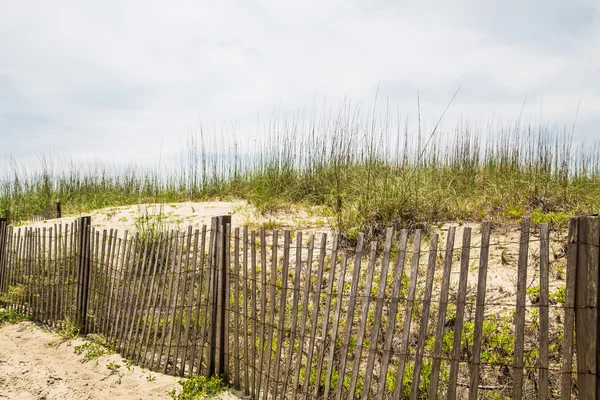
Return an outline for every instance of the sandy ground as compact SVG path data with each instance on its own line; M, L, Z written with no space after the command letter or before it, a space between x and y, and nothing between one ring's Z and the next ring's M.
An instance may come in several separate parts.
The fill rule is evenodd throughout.
M70 223L77 217L85 215L91 216L93 226L102 229L117 229L121 235L127 229L130 233L144 228L151 224L160 229L171 229L186 230L190 225L198 228L205 224L210 227L212 217L227 215L231 215L233 226L249 225L255 227L264 224L282 229L318 229L323 230L328 228L327 220L318 209L308 209L300 207L292 207L288 210L268 215L261 215L255 208L242 200L227 202L222 201L204 202L190 202L159 204L145 204L104 208L80 215L70 216L60 219L53 219L32 223L27 221L21 225L50 228L59 223Z
M170 399L168 392L179 387L178 378L153 372L134 366L127 368L119 354L105 355L93 360L83 363L83 355L75 355L74 348L85 341L79 339L58 345L54 344L57 336L30 322L24 322L16 324L6 324L0 328L0 399L37 399ZM117 372L110 371L107 366L111 361L122 366ZM233 394L223 393L218 399L238 399Z

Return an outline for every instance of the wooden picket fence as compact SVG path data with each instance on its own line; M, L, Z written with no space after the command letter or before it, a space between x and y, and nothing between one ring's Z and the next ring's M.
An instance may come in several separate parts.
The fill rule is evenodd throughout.
M94 228L88 216L69 224L45 228L13 227L0 220L0 304L19 311L40 322L58 328L77 322L84 333L102 334L124 356L149 369L179 376L222 375L236 388L255 399L303 398L352 399L519 398L595 398L597 355L598 244L598 217L578 217L570 220L564 301L550 302L550 231L547 223L535 228L524 217L517 242L516 291L502 301L489 298L487 283L490 254L509 245L494 240L490 223L484 223L478 234L463 226L460 240L454 227L444 232L445 242L436 234L387 230L384 241L367 243L360 233L351 249L336 235L284 231L231 227L230 217L214 218L211 225L185 231L153 232L132 235ZM539 289L535 302L528 299L528 289L534 279ZM574 352L575 321L578 351Z

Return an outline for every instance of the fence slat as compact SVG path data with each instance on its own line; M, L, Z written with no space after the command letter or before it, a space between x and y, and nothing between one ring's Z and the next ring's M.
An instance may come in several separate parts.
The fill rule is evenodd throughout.
M238 237L239 239L239 229L237 226L234 230L234 261L233 259L234 270L232 282L233 287L234 309L233 315L234 317L234 331L233 336L234 350L233 348L234 356L234 374L233 384L236 389L240 390L240 349L239 342L240 338L239 325L239 317L240 313L239 298L240 292L239 288L240 284L240 279L239 244Z
M77 256L77 240L76 240L78 233L77 228L77 224L74 222L72 222L70 231L69 240L70 243L69 248L69 256L70 264L69 268L70 272L71 280L68 299L69 313L72 322L76 320L76 305L74 305L76 296L76 286L78 279L78 272L77 267L78 263Z
M59 300L58 296L59 292L58 291L60 282L59 281L59 263L58 244L59 238L57 229L57 224L54 224L54 234L52 237L52 242L54 250L54 259L52 277L52 291L51 316L52 326L57 329L58 325L58 306Z
M596 398L597 370L597 357L598 289L598 217L579 217L579 224L577 258L577 271L575 304L577 365L579 398L590 399Z
M436 329L434 349L429 391L429 400L435 400L438 396L438 386L441 362L442 344L443 340L449 291L455 238L455 228L450 226L446 243L444 262L444 268L442 274L442 279L440 296L438 314L438 320Z
M292 392L292 398L296 399L300 377L300 373L304 351L304 343L306 335L306 324L310 294L310 283L312 270L314 243L314 234L310 234L309 239L307 261L307 266L305 276L304 294L300 328L298 348L296 355L295 370Z
M456 396L461 348L461 341L464 322L464 313L466 302L466 295L468 279L468 273L470 261L471 237L471 227L465 227L463 231L463 240L460 261L459 283L457 301L456 316L455 321L450 372L447 396L448 400L455 400Z
M190 300L191 306L192 308L195 304L195 311L193 319L193 325L189 363L189 376L193 376L196 357L199 325L206 311L202 298L203 267L202 263L198 264L199 246L202 254L200 255L203 259L204 247L204 241L206 230L206 226L203 226L203 233L204 235L201 240L200 234L200 230L196 229L194 232L194 236L192 260L192 284ZM194 302L195 287L197 283L197 298ZM200 341L204 342L204 338L200 337ZM203 311L201 316L200 311Z
M376 397L383 398L386 389L387 381L387 376L391 354L392 343L394 338L394 332L400 292L402 287L402 280L404 271L408 234L408 230L402 230L400 237L399 244L394 271L394 278L390 303L389 317L388 324L386 331L382 356L381 367Z
M576 270L578 262L577 258L578 236L578 218L571 218L569 222L567 249L566 295L564 307L564 321L563 352L562 368L561 387L561 400L571 400L571 395L573 368L573 337L575 312L574 308L575 302L576 278Z
M105 300L105 304L103 312L104 315L103 332L108 337L112 323L113 315L111 311L115 300L115 295L114 295L116 280L116 272L115 261L118 257L117 253L118 245L118 231L115 229L112 233L112 247L106 269L108 277L106 288L108 292L107 298Z
M173 267L173 273L172 278L175 282L175 286L173 291L169 290L169 297L167 303L167 310L172 310L171 322L168 328L166 359L163 369L163 373L167 373L173 340L173 333L176 328L175 325L177 322L177 329L179 329L180 321L176 321L178 301L182 267L182 251L185 243L183 234L181 237L181 244L177 246L180 234L178 232L175 239L176 247L176 251L174 252ZM175 374L175 368L177 360L174 358L172 363L173 367L173 374Z
M244 375L245 379L244 388L244 394L249 395L251 391L252 383L251 384L249 364L250 350L248 341L250 333L250 327L248 315L249 314L248 303L248 298L249 294L248 289L248 229L246 225L243 228L242 249L242 253L243 259L242 264L243 272L243 316L242 320L243 328L243 339ZM240 239L238 230L237 231L238 243Z
M256 364L257 358L257 331L258 329L257 312L258 280L256 248L256 233L253 229L250 236L251 263L252 279L252 295L251 299L252 319L252 335L251 339L252 353L252 388L251 392L253 400L254 399L258 398L260 392L260 388L257 384L257 380L260 374L257 374L257 368Z
M150 346L150 341L151 329L154 323L154 320L159 287L155 284L160 278L156 279L159 274L159 260L164 252L163 242L167 242L163 238L163 231L159 235L155 244L156 248L156 252L150 259L153 263L148 267L148 271L151 271L151 281L149 287L149 294L146 298L144 309L147 310L148 314L145 319L142 329L141 337L140 341L141 345L138 353L134 359L142 365L147 365L147 351Z
M516 305L515 328L514 360L513 373L513 399L518 400L522 399L523 379L523 370L524 366L523 362L525 327L525 314L526 310L525 305L526 297L527 273L529 242L530 221L529 217L523 217L521 225L520 242L518 264L517 290Z
M539 374L538 399L548 399L548 350L549 312L548 308L549 294L549 227L547 222L540 225L540 294L539 313L540 333L539 354L540 358L539 363Z
M323 322L321 333L321 339L319 344L317 365L315 373L315 387L313 391L313 399L317 398L320 390L321 382L321 377L323 365L328 327L330 316L330 310L333 293L333 287L335 279L335 274L337 265L338 251L338 242L339 238L336 234L333 239L333 246L331 254L330 271L329 270L328 285L325 300L325 306Z
M297 232L296 239L296 260L294 274L294 284L292 306L291 310L292 314L288 352L286 359L286 363L282 393L285 394L287 389L287 385L290 375L290 371L296 337L298 314L298 306L301 294L300 292L301 282L302 256L302 232ZM307 292L304 296L308 296Z
M267 361L267 366L265 372L265 389L263 393L263 399L267 400L269 392L269 381L271 377L271 362L273 350L274 316L276 305L275 301L276 295L277 271L277 264L278 230L273 230L271 261L271 277L270 290L269 313L268 334L268 338L266 342L268 349L266 353ZM273 378L274 385L276 385L276 380Z
M408 294L406 302L406 308L404 321L400 345L398 364L395 381L396 385L394 391L393 398L399 400L402 393L402 386L406 362L408 355L410 330L414 304L417 280L421 245L421 230L416 230L414 238L414 246L411 271Z
M413 378L411 382L411 391L410 396L411 400L416 400L418 396L422 365L423 361L423 354L427 332L430 311L433 281L436 265L438 238L438 234L432 234L429 253L428 267L427 271L425 288L423 296L422 316L417 345L415 352L415 358L413 374Z
M373 375L373 370L375 359L383 310L383 304L385 299L385 295L391 250L394 231L393 228L388 228L386 232L386 237L384 247L384 251L380 274L380 277L375 310L373 326L370 338L370 345L368 351L368 358L365 371L365 379L361 399L369 399L371 382Z
M284 247L282 267L282 271L281 296L279 308L278 334L276 343L277 347L274 362L274 371L273 376L274 386L274 390L272 398L277 399L278 395L281 358L283 348L284 334L284 328L286 313L287 296L288 274L289 267L290 245L291 239L290 239L290 230L284 230Z
M479 271L476 304L476 312L474 326L474 335L472 355L469 392L469 400L477 400L479 384L479 375L482 339L482 335L485 301L488 263L490 235L491 226L489 222L485 222L482 227Z
M135 269L134 269L136 253L136 249L139 245L139 232L136 232L134 236L126 244L126 256L125 261L122 267L124 280L122 298L123 299L122 304L117 315L117 328L118 338L116 344L118 349L123 349L123 343L126 339L126 333L127 319L131 312L131 299L132 287L134 287L133 277L135 277Z
M175 337L177 344L175 347L175 352L173 358L173 369L172 374L183 376L185 369L185 357L183 357L182 364L178 373L177 368L179 357L179 353L182 340L182 328L188 330L189 328L183 327L183 316L184 308L186 308L186 300L189 263L189 252L193 230L192 226L190 224L185 239L185 243L182 237L182 248L180 251L180 278L177 280L181 282L181 288L180 292L181 296L181 304L179 307ZM176 288L176 297L175 312L177 312L177 295L179 292ZM184 341L186 350L188 348L187 335ZM185 261L183 259L183 246L186 252ZM187 315L186 322L186 326L189 326L189 315ZM183 273L181 270L183 267Z
M165 294L163 288L163 298L161 298L161 312L164 307L164 321L162 324L162 328L160 336L160 343L158 347L158 359L157 370L161 369L162 357L164 353L166 339L169 322L169 317L171 313L171 301L173 293L173 284L175 280L177 265L177 258L179 238L179 231L175 231L172 236L172 240L171 253L168 254L167 259L171 259L170 265L165 266L165 280L168 280L168 288ZM163 374L168 365L169 354L167 350L166 359L164 365L162 368ZM164 296L166 293L166 304L164 304L165 301Z
M260 248L261 270L261 289L260 326L260 338L259 357L257 379L258 379L257 388L257 393L256 398L259 398L262 385L263 365L265 350L266 311L267 303L267 271L266 238L266 234L264 226L261 227L259 232L260 238Z
M336 400L340 400L342 398L342 394L346 369L347 358L353 325L354 312L359 281L359 277L364 243L364 234L360 233L358 239L355 255L355 261L352 280L348 309L346 317L346 330L345 330L343 346L341 352L341 356L338 373L338 380L336 388Z
M354 398L359 374L360 365L362 361L362 356L363 344L368 318L368 314L370 302L374 271L377 255L377 241L372 241L371 248L364 291L363 301L358 331L356 339L356 345L354 353L354 358L350 384L348 398Z
M209 304L210 298L210 266L207 260L205 251L207 242L206 238L208 231L207 226L203 224L200 248L199 269L200 267L199 286L200 293L204 286L204 302L200 301L203 310L201 318L200 335L200 350L198 354L198 374L200 374L200 370L202 366L202 362L204 355L204 346L207 341L207 319L210 314ZM198 314L200 310L197 310L197 316ZM207 365L208 363L208 356L207 358Z
M137 336L137 329L139 310L139 303L142 291L142 287L144 282L144 269L150 245L150 233L147 233L142 245L140 247L135 264L133 286L134 290L130 300L132 300L130 317L126 324L127 339L127 343L125 347L124 354L131 359L135 350L135 343Z
M182 365L180 371L179 376L184 377L186 368L188 349L190 346L190 336L189 336L192 320L192 312L193 300L195 292L195 272L196 264L193 260L190 274L190 257L193 257L195 261L197 245L197 229L195 232L191 225L188 230L188 238L186 248L186 259L185 268L184 283L187 287L188 280L189 278L190 286L183 290L184 295L183 299L185 303L185 295L189 292L187 305L182 304L182 310L185 305L186 315L186 322L183 335L183 342L185 345L183 349L182 360ZM192 242L192 237L194 238Z
M311 328L309 338L309 344L307 350L307 361L305 369L305 376L303 388L303 393L307 399L311 391L309 389L313 357L314 355L315 343L320 305L321 289L323 281L323 272L326 254L327 238L327 234L323 233L321 237L321 242L317 273L317 281L314 290L313 305L313 309L311 321Z
M122 307L122 289L124 282L124 278L123 274L124 268L124 261L123 263L126 248L128 231L125 229L123 238L119 238L117 243L117 252L115 260L115 274L114 278L116 282L115 287L115 293L113 306L110 312L114 316L108 332L108 336L112 341L116 341L116 328L118 324L118 317L119 311Z

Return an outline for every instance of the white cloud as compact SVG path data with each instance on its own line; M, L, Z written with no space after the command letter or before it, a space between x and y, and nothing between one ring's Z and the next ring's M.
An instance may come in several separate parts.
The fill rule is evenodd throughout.
M417 96L419 92L426 119L435 120L459 85L463 87L448 117L453 118L517 118L527 95L525 114L538 117L541 103L543 118L563 125L572 123L579 100L583 99L579 119L589 136L598 135L597 112L600 108L600 55L600 11L596 2L475 2L406 2L400 6L390 1L197 2L111 1L97 2L1 2L0 7L0 144L5 154L58 153L138 158L155 157L163 140L163 152L173 153L179 150L179 138L197 127L199 120L218 126L231 121L243 130L256 124L257 115L264 120L275 107L293 110L311 106L315 98L334 106L345 97L370 106L379 84L379 100L414 116Z

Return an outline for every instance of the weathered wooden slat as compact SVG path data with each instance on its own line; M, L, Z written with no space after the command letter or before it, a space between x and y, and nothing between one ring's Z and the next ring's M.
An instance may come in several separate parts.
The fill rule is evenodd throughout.
M200 297L200 303L202 310L200 332L200 349L198 353L198 369L197 374L201 374L202 361L204 358L204 346L207 341L206 327L207 325L207 319L210 314L209 306L210 286L210 272L208 263L205 255L207 228L205 224L202 229L202 233L199 256L199 265L200 275L198 280L199 284L199 291L201 292L204 287L204 300ZM199 310L197 310L197 316L198 314Z
M340 273L337 286L336 307L334 313L334 320L332 324L332 331L330 337L330 349L327 358L327 367L325 381L324 398L329 398L329 393L332 386L332 377L334 362L333 362L335 354L337 335L339 328L339 322L341 313L342 301L344 293L344 289L345 275L347 267L347 262L348 258L346 252L343 252L340 264Z
M412 264L408 293L406 301L406 309L399 351L398 363L395 380L396 384L393 395L393 399L400 399L402 392L402 385L406 361L408 357L409 343L409 338L413 311L414 307L416 287L420 257L421 241L421 230L415 231Z
M159 336L165 337L159 334L162 332L161 328L161 319L163 314L164 306L163 306L170 268L169 267L169 261L174 248L175 233L171 231L166 233L165 246L165 250L164 257L160 259L164 262L163 263L160 268L158 279L157 293L155 295L151 327L154 327L154 332L152 336L152 344L150 354L150 360L149 369L154 370L160 369L161 359L158 355L157 351L160 351ZM162 323L162 327L164 327L167 321L165 317ZM168 316L168 310L164 312Z
M244 368L244 375L245 379L243 387L244 393L245 395L249 395L251 390L252 385L250 375L249 360L251 356L248 340L250 332L248 301L249 292L248 291L249 286L248 283L248 227L244 225L243 230L242 246L243 262L242 266L243 270L243 316L242 321L243 325L242 329L243 333L243 346ZM240 239L238 231L238 243Z
M175 290L176 302L174 308L175 312L177 312L177 296L180 292L181 303L178 314L176 331L175 336L176 344L173 359L173 367L172 374L183 375L185 368L185 359L184 357L179 371L177 371L177 367L179 360L179 352L182 345L181 343L183 324L183 313L186 306L186 296L188 287L187 282L188 278L189 260L189 249L191 244L192 232L193 234L192 227L190 224L185 238L185 242L182 239L182 246L185 244L186 254L184 263L183 256L183 249L180 250L180 279L180 290ZM187 350L188 343L186 338L184 346ZM189 314L185 320L189 323Z
M470 260L471 238L471 228L465 227L463 231L463 240L460 261L459 283L453 341L452 353L447 396L449 400L455 400L456 396L458 377L461 348L461 341L464 322L464 313L466 302L466 295L468 276L468 272Z
M131 306L130 295L132 291L131 288L134 285L133 278L135 276L134 265L136 248L139 242L139 232L136 232L134 236L126 242L126 255L122 267L123 273L122 304L117 313L116 330L116 346L118 349L123 348L123 343L125 339L126 321L131 312Z
M485 222L482 227L480 257L476 305L476 311L474 325L474 335L471 365L469 392L469 400L477 400L479 385L479 376L480 368L481 348L483 340L482 334L486 291L487 275L490 235L491 228L489 222Z
M455 237L455 227L449 227L444 259L444 268L442 274L442 278L438 314L438 319L436 329L435 342L433 354L432 370L430 379L429 396L429 400L434 400L438 398L438 387L440 371L443 338L446 319L446 313L447 309L453 256Z
M94 304L93 313L94 317L91 322L93 332L101 333L101 328L102 315L101 308L103 303L104 297L103 285L105 284L106 277L104 269L110 248L111 242L106 229L104 229L102 233L102 242L99 260L98 262L98 246L94 246L94 250L92 254L96 252L96 262L92 262L90 282L90 288L92 291L90 298L95 299ZM93 234L92 232L92 243L93 241Z
M42 307L41 278L41 232L40 228L35 228L34 232L34 237L35 245L33 262L34 266L35 297L35 321L41 321L41 311Z
M359 323L358 321L359 326L356 341L356 345L354 353L353 367L352 369L350 385L348 392L348 398L354 398L359 375L360 366L363 361L362 356L363 345L368 317L372 284L377 254L377 242L373 241L371 244L371 248L364 291L363 303Z
M116 279L115 275L116 271L115 262L118 256L116 255L118 247L118 231L115 229L112 233L112 250L110 254L106 269L107 273L107 283L106 288L108 292L108 296L105 300L105 304L103 312L104 318L102 331L105 335L109 335L111 325L113 325L114 316L111 312L115 298L114 290L115 292Z
M260 391L260 387L257 387L257 381L259 374L257 374L257 368L256 364L257 358L257 332L258 328L257 317L257 305L258 285L256 247L256 232L252 230L250 238L251 260L252 282L252 295L251 299L252 319L252 334L251 338L252 352L252 387L251 394L253 399L258 398Z
M126 347L129 343L128 333L131 316L134 311L133 306L133 301L138 271L137 264L138 264L143 252L143 240L137 231L134 238L130 245L130 253L127 257L127 281L125 291L125 311L121 323L120 332L119 347L124 354Z
M72 221L69 239L70 244L69 247L70 272L71 280L69 293L68 300L69 314L72 322L76 320L75 307L75 301L76 285L78 278L78 272L76 268L77 264L77 261L75 257L77 249L77 242L76 238L78 233L77 230L77 224Z
M422 364L423 362L423 355L428 326L432 292L433 281L436 265L438 238L438 234L431 234L428 267L427 271L425 288L423 296L422 316L415 353L415 358L413 374L413 378L411 382L411 387L410 396L411 400L416 400L419 395L419 390Z
M155 311L157 298L156 281L158 281L157 277L159 273L159 261L164 251L163 244L167 241L163 239L163 232L160 232L157 241L154 245L156 247L156 251L150 259L153 264L148 266L148 270L151 275L151 279L149 287L149 291L144 302L141 304L145 304L144 309L149 313L143 325L140 342L140 350L134 359L142 365L147 365L147 358L146 360L147 351L150 346L149 334L154 322Z
M574 307L575 303L576 270L577 266L578 218L571 218L569 222L567 249L566 293L564 308L564 332L562 349L563 351L562 370L561 383L561 400L571 400L571 395L573 368L573 337L575 313Z
M221 288L224 288L225 293L222 299L224 301L222 315L222 320L224 332L223 335L223 344L224 348L221 354L224 365L224 376L231 376L230 349L230 334L229 329L231 322L230 316L231 304L230 280L231 274L230 268L231 264L231 217L222 220L226 222L224 227L225 233L223 237L224 255L225 259L221 266L223 270L221 274L224 280L224 287L222 283Z
M301 369L304 350L304 344L306 336L306 324L310 294L310 281L313 261L314 243L314 234L310 234L308 246L307 265L305 276L304 294L300 328L298 350L296 354L295 369L292 391L292 398L296 399L297 397Z
M296 239L296 258L294 274L294 284L292 306L291 310L292 316L290 331L290 335L286 363L282 392L284 396L287 391L287 385L289 380L293 355L297 331L298 311L298 306L300 298L302 259L302 232L297 232ZM308 297L308 292L303 295Z
M239 300L240 292L239 288L240 284L240 278L239 241L239 227L234 228L234 258L233 262L234 268L232 283L233 287L234 307L233 315L234 319L233 347L234 357L233 384L236 389L240 390L240 348L239 344L240 338L239 324L240 320L239 316L240 312Z
M41 317L41 321L46 324L48 323L48 300L47 273L48 271L47 260L46 241L47 231L46 227L42 227L42 250L40 256L40 267L41 289L41 311L42 315Z
M381 368L377 390L376 398L383 398L386 389L387 381L387 376L389 365L396 321L396 317L398 310L399 297L402 286L402 280L404 272L408 234L408 230L402 230L400 236L399 244L394 271L394 278L390 302L390 306L383 350L381 364Z
M338 246L339 236L335 235L333 239L333 246L331 254L330 269L328 279L328 285L325 298L325 307L323 317L323 324L321 330L321 339L319 343L317 366L315 372L315 385L312 396L314 399L318 398L321 386L321 376L323 368L323 362L325 357L326 349L325 349L330 316L331 301L333 296L333 284L334 286L336 268L338 263Z
M143 248L140 252L136 261L135 274L135 287L133 295L131 299L133 300L132 306L131 317L127 325L127 342L124 353L127 357L132 358L134 352L138 329L138 324L140 312L139 307L140 298L142 293L142 289L144 281L144 269L149 252L150 242L150 235L148 232L144 240Z
M62 306L64 303L63 291L64 283L64 262L62 252L62 245L63 241L62 236L62 224L56 224L55 232L56 240L55 254L56 256L57 275L56 298L55 311L56 327L61 330L64 329L63 321Z
M309 345L307 349L307 361L305 369L305 378L303 388L303 393L307 399L311 391L309 391L311 371L315 345L315 339L317 330L318 318L320 307L320 302L323 279L323 272L326 254L327 238L327 233L322 233L317 273L317 281L314 289L313 306L313 311L311 321L312 323L309 338Z
M138 324L136 324L138 333L135 337L130 358L139 362L145 363L145 348L149 347L145 338L147 326L153 315L151 308L151 303L155 290L154 290L157 271L157 263L161 253L162 237L162 231L156 240L153 238L150 245L151 247L149 258L145 260L141 273L142 273L141 279L143 279L141 299L140 302L141 313ZM142 324L141 332L139 332L139 324Z
M109 337L113 342L116 341L116 331L119 321L119 314L123 306L123 300L122 295L125 277L124 274L125 269L124 260L128 242L127 238L129 233L125 229L123 238L119 238L118 243L118 252L116 257L115 276L116 283L115 292L115 300L111 313L113 321L109 333Z
M549 227L547 222L540 225L540 287L539 320L540 324L539 363L539 374L538 399L548 399L548 358L549 344L548 340L549 322L549 312L548 308L549 296Z
M211 221L211 226L209 244L209 286L209 302L210 316L208 321L209 323L209 328L207 356L207 369L206 374L210 377L215 373L216 361L217 321L218 316L217 315L217 260L218 248L217 237L218 217L213 217Z
M193 318L193 300L195 295L196 273L196 260L198 241L198 230L194 230L191 226L188 232L188 243L186 247L186 262L184 282L189 282L189 286L187 290L189 291L188 301L186 307L186 322L183 341L185 345L183 349L182 360L182 366L179 375L183 377L185 375L186 365L192 366L192 364L187 357L190 346L192 346L190 335L190 330L192 327L192 319L195 324L197 320ZM191 271L190 268L190 258L192 258ZM200 308L199 303L197 308Z
M261 275L261 296L260 319L260 340L258 368L257 375L258 382L257 385L257 391L256 398L260 398L260 391L262 386L263 364L265 352L265 337L266 323L265 319L266 315L267 299L267 265L266 242L266 235L264 226L259 230L260 240Z
M270 290L269 312L268 335L267 344L268 350L266 351L267 361L267 366L265 372L265 389L263 393L263 400L267 400L268 398L270 386L268 381L272 378L271 373L271 364L273 349L274 317L276 305L276 294L278 251L278 230L273 230L271 262L271 281L269 290ZM273 384L276 385L276 380L273 378Z
M157 370L161 368L166 340L168 324L169 324L169 318L171 311L171 302L173 290L173 285L176 274L176 262L178 250L179 236L179 231L173 232L173 237L171 245L171 251L168 255L168 259L171 258L170 265L165 266L165 285L168 287L160 301L161 307L161 314L164 309L164 322L162 323L162 327L160 335L160 342L158 346L158 357L156 366ZM165 362L162 371L164 371L168 364L169 353L167 353ZM166 305L165 302L165 298L166 296Z
M598 288L598 221L598 217L587 217L579 217L579 224L577 258L577 270L575 304L577 365L578 380L577 384L579 398L586 399L596 398L597 372L597 360Z
M341 352L341 357L338 372L338 382L337 382L335 395L337 400L341 400L344 384L346 369L347 358L353 325L354 312L359 281L360 270L364 243L364 234L360 233L358 239L355 255L355 261L348 307L346 322L346 327L343 344Z
M109 304L111 296L110 290L111 286L112 261L114 257L114 251L116 243L114 239L116 239L115 231L114 229L110 229L107 240L108 244L106 257L103 264L99 266L101 275L102 277L100 302L98 308L99 322L99 333L105 334L109 316L107 312L107 308Z
M203 283L203 267L202 262L198 263L198 257L200 256L202 261L203 257L205 244L206 225L202 229L203 235L200 239L200 232L197 228L194 232L194 239L192 259L192 279L193 283L192 290L192 308L195 304L195 311L193 319L194 324L193 324L191 348L189 363L189 376L194 375L194 368L196 361L196 356L199 339L202 343L204 339L199 333L199 326L201 323L200 319L206 314L206 307L203 303L202 293ZM194 285L197 285L197 298L194 300Z
M182 264L181 260L182 250L184 243L184 237L181 238L181 243L174 254L176 255L173 261L173 274L172 278L175 282L174 291L169 290L169 297L167 303L167 310L172 310L171 323L168 332L167 344L166 359L163 369L163 373L167 372L169 364L168 360L171 356L171 352L173 337L173 333L176 328L175 324L179 325L180 321L176 321L177 313L178 298L181 276ZM173 360L173 365L176 365L176 360ZM176 240L176 244L179 237L177 234Z
M373 370L379 337L379 333L383 311L383 307L385 299L388 273L392 243L394 233L393 228L389 227L386 232L386 237L384 247L384 251L380 274L379 284L376 302L373 326L370 338L370 345L368 351L368 357L365 372L365 378L361 398L368 399L371 395L370 391L373 374Z
M517 288L515 327L514 362L513 373L513 393L512 398L518 400L522 399L523 395L523 371L524 365L523 361L525 326L525 314L526 310L525 305L526 297L527 275L529 241L530 221L529 217L523 217L521 225L520 244L519 250Z
M286 314L287 293L289 262L291 235L289 230L284 230L284 246L282 266L282 278L279 311L278 315L279 317L278 324L277 347L274 362L274 374L273 372L274 389L272 398L276 399L278 396L281 358L284 338L284 326Z

